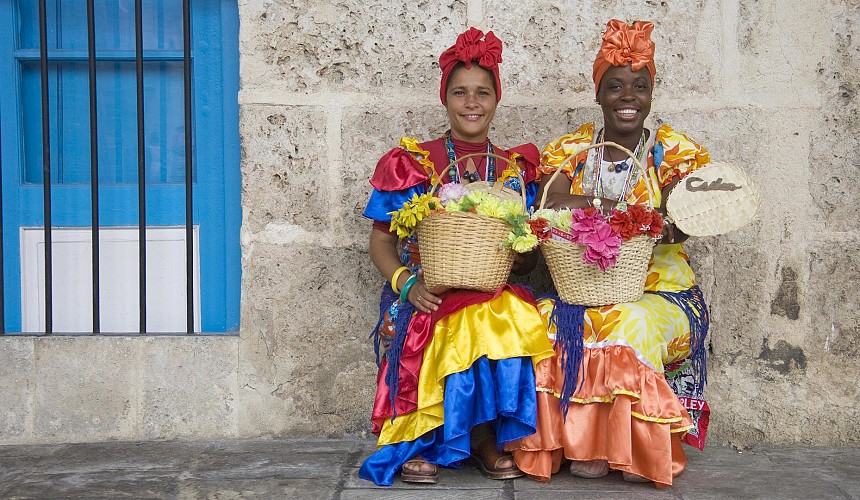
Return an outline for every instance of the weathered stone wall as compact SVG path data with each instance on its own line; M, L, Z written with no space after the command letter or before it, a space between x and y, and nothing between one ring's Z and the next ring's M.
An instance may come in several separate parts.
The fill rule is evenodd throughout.
M854 0L800 1L553 1L451 0L407 3L391 0L240 0L241 118L243 193L243 269L241 337L238 348L238 435L295 434L335 435L366 432L376 372L368 334L375 321L380 278L366 254L370 223L360 215L369 192L368 180L377 159L405 134L431 139L446 129L444 110L438 100L438 55L469 25L496 32L505 43L502 70L504 97L490 136L499 144L545 143L596 116L590 66L606 21L610 18L654 20L658 74L651 122L672 124L709 148L713 158L743 166L762 190L761 220L730 235L696 240L687 245L712 312L709 398L713 412L711 439L743 447L761 443L860 444L860 391L854 377L860 370L860 259L857 255L860 229L852 210L860 201L860 123L857 100L860 58L860 5Z

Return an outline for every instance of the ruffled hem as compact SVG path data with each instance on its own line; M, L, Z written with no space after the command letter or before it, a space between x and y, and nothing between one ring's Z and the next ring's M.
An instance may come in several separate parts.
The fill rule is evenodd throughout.
M436 408L430 408L433 418L427 419L427 411L416 412L405 416L399 416L395 419L408 425L421 425L421 435L412 440L402 441L382 446L362 463L358 476L379 485L389 486L405 462L416 456L420 456L429 462L443 466L455 467L470 456L470 432L477 425L493 421L496 431L497 443L500 447L505 444L535 433L537 418L535 411L537 394L534 390L534 371L531 359L527 357L493 361L482 356L465 371L453 374L446 378L444 401Z
M661 485L671 485L673 477L683 471L687 462L679 440L693 425L691 418L669 386L664 377L639 361L632 348L625 346L611 346L600 348L586 348L579 381L581 385L574 394L565 421L558 399L564 378L557 356L538 364L536 376L538 392L538 424L536 433L507 446L521 470L538 480L546 481L559 470L562 460L608 460L611 468L643 476Z
M416 377L415 366L400 374L418 383L414 392L417 396L416 406L398 408L397 417L391 420L392 413L387 401L387 387L382 379L377 390L377 400L372 417L374 432L378 432L380 445L413 440L441 424L443 419L442 409L447 393L450 376L466 371L479 359L502 360L525 357L537 363L554 355L551 343L547 339L541 318L533 303L526 300L528 293L520 287L506 285L495 295L460 292L442 299L446 309L469 294L492 298L472 304L440 317L432 326L432 338L426 346L415 344L422 349L423 357ZM423 317L417 315L413 324ZM403 387L412 387L412 381ZM411 353L409 359L417 359ZM534 392L533 383L529 389Z

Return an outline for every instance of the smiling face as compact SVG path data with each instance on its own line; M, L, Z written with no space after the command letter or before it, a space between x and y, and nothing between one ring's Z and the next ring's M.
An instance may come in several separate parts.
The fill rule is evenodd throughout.
M640 135L644 126L644 121L650 112L652 99L652 87L650 75L647 68L643 68L636 72L629 66L613 66L606 71L600 82L597 99L603 111L606 139L617 139Z
M474 64L469 69L462 67L455 69L449 77L446 95L446 105L452 137L469 142L485 142L497 106L497 102L492 75L487 71Z

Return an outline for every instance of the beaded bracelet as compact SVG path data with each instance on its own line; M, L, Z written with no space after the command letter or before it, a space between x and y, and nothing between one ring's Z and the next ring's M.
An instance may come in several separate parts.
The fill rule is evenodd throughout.
M400 290L397 286L397 283L400 276L403 272L409 271L409 266L402 266L396 270L392 276L391 281L391 288L396 294L400 294Z
M408 279L404 285L400 293L400 302L404 304L407 300L408 294L411 289L418 280L418 275L413 273Z

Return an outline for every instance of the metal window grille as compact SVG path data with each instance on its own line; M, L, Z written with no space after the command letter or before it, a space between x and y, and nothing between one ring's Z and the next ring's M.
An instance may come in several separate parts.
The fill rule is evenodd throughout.
M49 90L49 58L47 32L46 0L38 0L39 60L41 73L42 133L42 188L44 219L44 235L45 335L53 334L53 274L51 170L51 156ZM191 29L190 0L183 0L182 9L185 171L186 334L194 334L193 233L192 211L193 207L192 191L193 183L191 47ZM87 0L87 26L89 83L91 174L90 180L92 247L92 334L99 334L100 330L99 207L98 130L96 74L96 61L94 0ZM142 0L135 0L135 42L138 162L137 181L138 192L139 298L139 333L146 333L146 274L147 266L146 243L146 199L143 70L144 53L143 49ZM5 290L3 276L3 217L0 209L0 334L6 334L5 308ZM0 207L2 207L2 176L0 176Z

